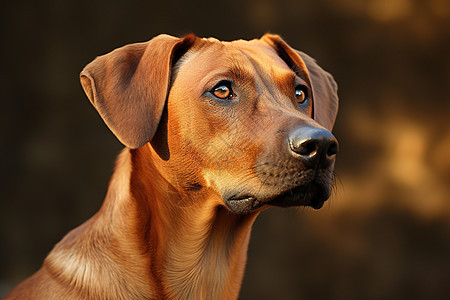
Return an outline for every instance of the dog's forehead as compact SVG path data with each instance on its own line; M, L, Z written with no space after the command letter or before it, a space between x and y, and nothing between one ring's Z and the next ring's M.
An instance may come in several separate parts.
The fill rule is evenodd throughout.
M286 66L286 65L273 48L263 41L258 39L248 40L222 41L212 38L203 39L204 43L202 49L205 51L204 54L213 54L217 57L221 57L229 61L237 60L242 64L243 62L251 60L252 64L267 65L274 65L282 68Z
M218 40L214 38L208 38L206 39L200 39L199 42L186 53L175 69L175 74L180 77L188 77L193 82L202 82L204 78L214 74L225 73L231 69L239 69L256 75L257 74L265 73L274 75L286 73L292 73L290 67L281 59L273 48L261 40L239 40L228 42Z

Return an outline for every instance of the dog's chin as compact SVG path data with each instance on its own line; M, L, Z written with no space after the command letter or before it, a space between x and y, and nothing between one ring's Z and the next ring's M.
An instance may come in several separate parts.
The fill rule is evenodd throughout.
M268 197L260 198L250 194L235 195L225 200L225 204L232 212L240 214L246 214L257 210L266 205L282 207L305 206L311 207L315 209L320 209L328 198L330 197L331 191L331 186L313 182L308 184L299 186Z
M267 204L274 206L284 207L297 206L309 206L315 209L320 209L330 196L331 192L331 189L329 185L325 186L321 184L315 183L311 183L305 186L300 186L285 192L271 200Z

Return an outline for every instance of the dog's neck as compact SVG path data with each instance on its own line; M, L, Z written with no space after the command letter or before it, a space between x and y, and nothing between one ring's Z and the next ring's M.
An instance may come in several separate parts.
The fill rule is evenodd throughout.
M179 191L161 175L154 165L147 149L144 147L136 150L125 149L119 157L106 198L100 211L91 219L67 235L50 254L45 263L48 270L62 280L75 277L74 284L80 288L91 286L88 295L96 295L102 298L114 299L118 298L133 299L153 298L152 295L163 295L168 299L224 299L225 294L230 299L237 299L243 276L251 227L258 213L240 216L232 214L215 200L208 199L213 194L203 193L188 195ZM85 252L73 253L68 249L89 249Z
M131 151L131 157L133 169L130 181L131 193L134 199L138 203L140 224L137 228L137 233L145 248L152 260L150 264L151 275L156 289L168 298L181 299L222 299L224 295L237 299L247 255L247 250L251 227L258 213L243 216L230 213L226 208L222 206L217 194L207 191L201 191L185 192L162 176L162 172L155 164L156 158L150 147L143 147L137 150Z

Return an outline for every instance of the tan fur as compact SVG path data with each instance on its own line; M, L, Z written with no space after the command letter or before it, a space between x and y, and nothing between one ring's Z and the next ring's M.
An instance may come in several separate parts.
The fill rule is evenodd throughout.
M102 208L92 218L66 235L49 254L40 270L15 288L5 299L237 299L244 272L251 227L258 214L268 206L268 202L292 187L294 181L306 185L315 178L294 158L284 155L285 131L301 125L332 128L337 112L336 85L330 75L324 71L309 57L292 49L276 35L266 35L261 40L226 42L189 36L182 39L161 35L148 42L126 46L96 59L82 71L81 80L84 90L108 126L127 147L119 156ZM231 104L217 101L204 94L219 81L227 78L234 81L242 101ZM237 213L228 208L224 198L233 199L233 193L246 193L250 191L258 197L257 208ZM299 109L292 94L295 81L310 87L314 103ZM329 186L333 166L313 173ZM273 174L269 177L258 168L266 165ZM309 205L306 198L295 205ZM275 172L281 178L274 185Z

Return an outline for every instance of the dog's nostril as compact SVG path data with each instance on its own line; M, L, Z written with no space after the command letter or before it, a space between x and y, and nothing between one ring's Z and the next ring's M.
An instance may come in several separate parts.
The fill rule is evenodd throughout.
M327 154L328 158L331 158L337 154L339 149L338 144L336 141L331 141L331 142L328 147L326 154Z
M296 151L295 152L303 156L309 156L314 155L317 150L317 146L316 141L312 140L306 140L292 150Z

